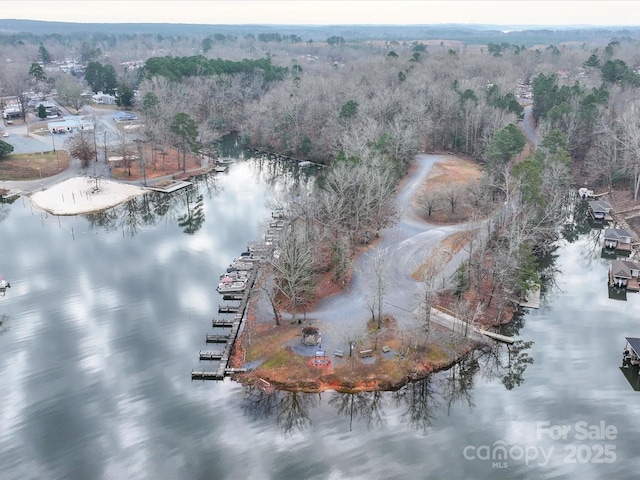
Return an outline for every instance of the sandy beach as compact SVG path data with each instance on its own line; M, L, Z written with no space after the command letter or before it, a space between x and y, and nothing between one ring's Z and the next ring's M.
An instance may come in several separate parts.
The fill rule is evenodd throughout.
M144 188L109 180L99 179L96 186L96 180L89 177L77 176L56 184L45 190L34 193L29 197L33 206L55 215L76 215L108 209L146 192Z

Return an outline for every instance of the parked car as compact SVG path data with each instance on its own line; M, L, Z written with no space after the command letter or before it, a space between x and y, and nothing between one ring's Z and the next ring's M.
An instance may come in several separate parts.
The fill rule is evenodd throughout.
M5 131L2 136L5 137L9 137L9 132L7 132Z

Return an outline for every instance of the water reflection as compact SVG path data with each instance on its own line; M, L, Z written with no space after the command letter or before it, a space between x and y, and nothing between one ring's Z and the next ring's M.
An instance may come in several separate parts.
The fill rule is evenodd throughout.
M517 341L512 345L501 343L487 349L470 353L449 369L432 374L416 382L411 382L394 392L372 391L350 393L328 392L329 399L327 404L333 408L338 417L346 419L349 431L353 431L355 423L362 423L369 429L383 427L387 416L386 409L396 408L401 411L401 419L409 424L413 430L426 432L433 422L437 411L446 411L448 416L455 405L461 404L472 410L475 406L473 400L474 383L479 374L484 379L500 379L506 390L511 390L523 384L525 369L534 362L527 352L534 343L529 341ZM257 419L274 418L285 436L297 431L303 431L311 427L310 410L322 403L322 394L281 391L266 391L253 385L244 387L243 410L249 417Z
M10 318L8 314L4 314L0 315L0 335L8 331L9 327L9 320Z
M184 233L189 234L194 234L202 227L205 218L203 208L203 194L198 194L193 202L190 194L194 192L186 192L185 196L186 200L187 212L178 218L178 225L182 228Z
M154 191L136 197L114 208L85 215L91 226L95 229L110 232L122 230L123 234L133 236L139 233L143 228L155 226L164 217L178 225L187 234L194 234L201 228L205 220L203 190L209 199L220 194L222 189L218 187L214 174L205 174L193 179L191 185L171 193L158 192Z
M122 231L123 235L134 236L146 228L156 226L162 220L174 223L186 234L193 235L202 228L206 218L205 198L209 200L219 196L224 192L216 173L208 173L191 178L192 185L170 193L152 191L132 199L116 207L102 211L84 215L94 230L103 230L107 232ZM305 195L312 186L313 179L312 170L295 168L290 162L260 158L254 158L244 163L254 177L268 186L276 203L284 201L285 196ZM234 206L231 201L230 208Z
M260 177L262 182L268 185L276 195L276 201L278 201L278 193L281 193L279 201L284 201L282 197L286 195L287 198L295 198L308 192L316 175L319 171L315 168L309 168L301 169L297 164L290 161L279 159L271 159L264 157L257 157L252 159L251 163L254 173Z
M634 391L640 391L640 366L636 365L630 366L626 366L624 365L619 367L622 373Z
M11 209L11 205L17 200L18 196L14 196L7 198L5 198L0 195L0 223L7 219L10 213Z
M332 397L328 403L335 408L338 415L349 418L349 430L351 431L353 427L353 421L357 419L363 420L369 428L382 425L384 416L383 408L387 399L384 393L380 391L345 393L333 392Z
M488 379L499 378L507 390L511 390L524 382L524 375L525 371L529 365L533 364L534 360L527 352L533 345L532 341L517 340L512 344L502 344L493 349L482 359L486 362L484 372Z
M621 288L608 286L608 298L612 300L623 301L627 301L627 292L626 288Z
M396 405L404 407L402 418L405 419L414 430L425 431L431 426L440 403L434 380L438 377L438 373L427 377L419 381L409 384L391 395Z
M247 386L244 390L244 396L242 406L243 410L252 418L261 419L273 417L286 436L298 431L303 431L312 426L309 413L311 408L315 407L320 397L316 394L308 394L297 392L276 391L270 392L254 386Z
M580 200L574 205L572 205L572 210L568 212L567 220L562 229L562 237L570 243L576 242L580 237L582 235L589 233L592 228L591 224L589 223L588 210L588 201Z

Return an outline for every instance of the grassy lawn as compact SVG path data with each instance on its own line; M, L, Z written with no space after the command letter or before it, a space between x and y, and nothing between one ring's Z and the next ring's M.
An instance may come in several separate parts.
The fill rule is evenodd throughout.
M26 154L11 154L0 159L0 181L34 180L51 176L63 171L69 166L69 157L68 152L64 151L51 152Z

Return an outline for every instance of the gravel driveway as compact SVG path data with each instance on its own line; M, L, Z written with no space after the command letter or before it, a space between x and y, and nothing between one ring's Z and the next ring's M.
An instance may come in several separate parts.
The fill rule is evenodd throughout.
M364 326L365 322L371 318L371 309L368 305L367 298L371 298L372 287L367 279L376 278L372 265L372 257L380 253L386 261L386 290L384 296L384 312L393 315L400 327L410 329L414 323L414 312L417 308L421 284L410 277L411 272L426 260L433 248L438 248L443 239L454 232L465 229L467 225L436 226L426 223L418 217L411 204L414 197L424 182L434 164L445 159L443 155L420 154L417 158L417 167L396 198L396 206L401 218L394 225L380 231L381 239L374 247L357 258L351 282L344 293L332 296L321 301L315 310L306 313L306 319L312 323L322 327L323 344L328 351L342 346L342 332ZM436 282L448 284L459 263L469 254L463 249L452 257ZM446 326L451 326L444 318L441 323L436 317L431 320Z

